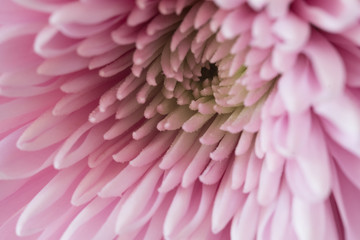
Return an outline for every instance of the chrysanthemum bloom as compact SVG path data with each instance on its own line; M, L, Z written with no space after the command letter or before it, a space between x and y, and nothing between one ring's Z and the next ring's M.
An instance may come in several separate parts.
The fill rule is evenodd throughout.
M359 0L219 0L213 1L175 0L0 0L0 239L8 239L162 239L301 239L358 239L360 235L360 6Z

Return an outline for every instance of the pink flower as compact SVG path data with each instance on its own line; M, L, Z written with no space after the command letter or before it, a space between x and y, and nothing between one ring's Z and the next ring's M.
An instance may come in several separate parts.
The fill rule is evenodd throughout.
M0 7L0 234L2 239L151 239L294 239L307 240L358 239L360 231L360 3L356 0L224 0L206 1L184 0L1 0Z

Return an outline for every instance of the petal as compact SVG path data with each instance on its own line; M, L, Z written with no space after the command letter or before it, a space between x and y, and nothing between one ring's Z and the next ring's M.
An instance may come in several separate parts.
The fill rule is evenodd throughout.
M299 240L318 239L324 239L325 235L326 227L326 214L325 203L320 203L314 204L308 203L295 197L292 202L292 220L294 228L296 234L299 238Z
M166 238L170 238L171 236L177 232L176 229L180 224L181 220L189 213L189 210L191 205L196 203L196 200L193 204L192 194L193 196L193 191L198 189L199 185L191 184L193 185L186 187L188 188L179 187L176 192L176 193L167 213L164 223L163 230L164 228L163 233ZM194 194L195 196L198 194Z
M347 151L342 147L332 141L329 141L329 150L335 159L339 167L342 171L345 176L359 189L360 189L360 158L351 153Z
M357 239L360 233L360 229L358 228L358 224L360 221L360 208L358 204L360 197L360 193L358 189L348 179L337 166L333 166L333 173L334 177L333 186L333 191L336 204L340 214L341 219L345 234L346 239L353 240Z
M70 200L71 194L74 189L74 182L76 183L80 178L84 169L85 164L79 164L70 168L60 172L36 195L26 207L22 213L17 224L16 231L19 236L24 236L39 232L47 226L48 222L52 222L63 214L71 207ZM51 212L51 214L47 213Z
M343 91L345 82L346 75L345 68L344 64L340 55L333 45L323 36L320 33L313 31L309 41L304 49L304 53L309 59L312 65L313 70L322 88L321 89L323 93L323 98L327 99L339 95Z
M319 1L312 5L305 2L296 2L295 7L300 13L302 17L318 27L326 31L335 32L339 32L345 29L349 26L355 22L358 17L359 3L355 0L347 1L343 1L333 0L328 3L326 3Z
M319 85L313 73L311 73L309 61L303 57L299 57L296 62L296 63L292 69L284 73L282 77L279 80L278 86L280 95L286 108L290 112L301 112L309 108L316 98L319 93Z
M346 149L357 155L360 155L360 152L358 147L360 140L360 117L359 102L350 92L346 91L340 96L332 98L326 101L316 104L314 108L315 112L321 116L321 120L327 133L339 144ZM341 114L341 117L338 115Z
M243 0L215 0L215 3L221 7L222 8L227 9L231 9L235 8L240 5L244 2L246 1Z
M156 189L159 180L162 175L162 171L155 165L143 178L135 187L131 194L125 200L121 208L116 221L116 232L119 233L127 228L128 228L128 224L132 223L138 217L139 217L143 210L146 209L148 201L151 201L152 195L157 194L154 190Z
M260 211L260 207L256 200L255 192L251 192L248 196L242 208L240 208L234 217L231 228L231 238L235 239L239 239L250 240L255 238L257 227Z
M329 195L331 187L331 179L330 162L329 155L325 141L325 137L317 120L313 119L310 134L307 143L303 148L297 155L296 160L303 174L309 185L316 195L325 199Z
M38 151L32 152L27 152L19 150L16 146L16 142L17 140L24 130L24 128L20 128L6 137L0 141L0 150L2 154L0 160L0 179L17 179L22 178L29 177L39 172L49 166L50 166L53 159L53 153L59 146L55 146Z
M105 198L107 199L96 198L89 204L78 214L74 217L70 224L69 224L60 239L76 239L76 236L83 238L84 237L88 238L92 238L97 231L99 227L100 227L104 217L110 213L114 206L116 202L113 198Z
M304 21L300 18L294 14L290 13L276 21L272 27L272 31L282 40L279 44L283 50L290 51L298 51L302 49L302 48L308 40L310 36L310 26Z
M259 203L260 204L264 206L268 205L270 203L276 198L278 191L283 171L283 169L281 168L277 169L273 172L269 171L266 161L263 164L262 169L260 175L259 185L258 190L257 199Z
M2 182L7 183L10 188L14 181L20 181L25 182L20 188L16 189L10 189L16 192L8 192L8 196L0 201L0 209L1 213L0 218L0 224L2 225L6 222L13 216L17 215L19 213L19 209L23 209L37 194L47 183L49 181L55 176L56 172L53 168L47 168L47 169L35 175L30 178L26 178L21 180L14 180L10 182L7 180ZM4 190L4 195L5 193L6 187L2 187ZM15 231L15 225L14 227L14 233ZM16 219L18 219L18 215Z
M231 172L230 168L228 168L221 182L215 198L212 214L211 221L211 228L213 233L218 233L225 228L227 224L235 214L237 210L241 208L245 200L245 196L240 189L235 190L231 189Z
M271 239L274 240L281 239L285 239L287 228L289 228L290 223L291 211L291 194L285 183L283 183L279 192L279 196L277 200L276 207L272 220L271 229Z
M92 24L101 22L106 20L112 17L117 16L131 9L132 4L125 2L120 3L116 1L105 1L101 2L91 1L85 2L75 2L67 4L62 7L56 11L51 15L50 22L54 24L78 23L85 24ZM89 11L95 14L88 15Z

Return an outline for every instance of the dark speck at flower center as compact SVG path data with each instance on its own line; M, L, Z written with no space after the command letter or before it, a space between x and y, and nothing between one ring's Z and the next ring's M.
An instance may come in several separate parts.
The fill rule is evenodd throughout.
M206 67L202 67L201 72L201 76L199 78L200 81L203 81L207 79L212 80L213 80L213 78L218 76L218 69L216 65L217 64L210 63L208 68Z

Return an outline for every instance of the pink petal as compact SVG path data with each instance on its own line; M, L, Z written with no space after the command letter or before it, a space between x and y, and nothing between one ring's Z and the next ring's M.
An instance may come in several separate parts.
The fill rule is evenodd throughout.
M256 229L258 222L260 208L256 200L256 197L254 193L250 193L246 199L243 207L239 209L234 218L232 222L231 233L231 237L235 239L239 239L250 240L255 238L256 233Z
M228 168L221 182L215 198L214 204L211 221L211 228L213 233L218 233L222 230L235 214L237 210L241 207L245 199L245 195L239 189L235 190L231 189L231 176L230 171Z
M326 214L325 203L321 203L315 204L311 203L307 203L295 197L292 202L292 220L295 231L300 240L311 239L324 239L325 235L326 227ZM318 227L314 228L314 226L315 225Z
M328 40L323 37L320 33L313 31L308 43L304 50L305 55L309 58L316 76L322 88L324 98L333 97L339 95L344 88L345 78L346 78L345 67L340 55L333 45L330 44ZM330 68L327 66L333 66Z
M359 194L358 188L355 187L342 172L338 167L333 166L332 170L334 175L333 190L334 195L338 209L340 214L341 220L343 224L345 235L347 239L356 240L360 233L357 226L360 221L360 209L358 204Z
M22 213L17 224L16 231L18 235L29 235L43 230L49 221L53 221L64 213L65 210L71 207L69 201L74 185L79 179L84 169L84 164L80 164L68 169L60 172L36 195L26 207ZM52 211L51 215L45 213L48 211Z

